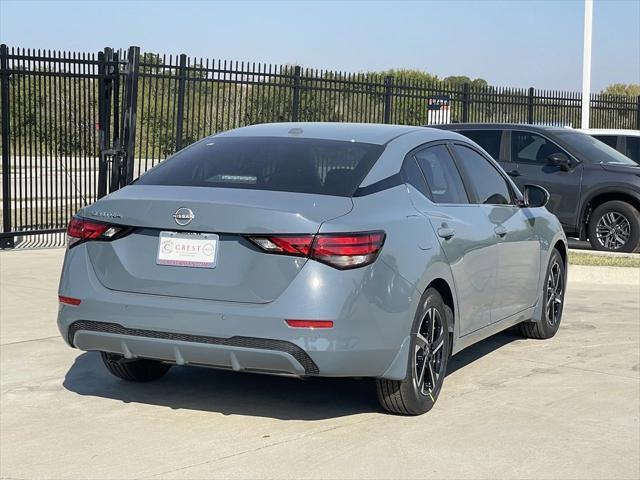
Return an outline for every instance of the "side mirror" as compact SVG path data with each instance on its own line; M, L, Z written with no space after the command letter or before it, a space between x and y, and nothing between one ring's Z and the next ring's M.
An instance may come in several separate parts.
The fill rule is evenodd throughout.
M524 185L524 206L532 208L544 207L548 202L550 196L547 190L537 185L529 185Z
M563 171L570 171L571 163L568 157L563 153L558 152L550 155L547 160L549 164L557 166Z

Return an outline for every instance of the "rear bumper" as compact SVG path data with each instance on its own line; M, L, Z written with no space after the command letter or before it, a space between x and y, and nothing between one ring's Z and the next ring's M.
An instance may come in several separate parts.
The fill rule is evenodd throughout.
M161 360L179 365L200 365L226 369L307 376L319 375L318 367L304 350L292 343L286 341L245 337L218 338L199 335L190 335L148 330L130 329L118 324L92 321L76 321L70 325L68 333L69 343L83 350L95 350L121 354L127 358L149 358Z
M391 368L394 362L406 365L406 359L398 359L398 354L408 335L419 297L415 289L379 259L371 266L356 270L340 271L310 260L279 299L266 304L253 304L213 301L128 293L109 290L97 280L82 244L69 252L65 260L59 294L81 299L79 306L60 305L58 317L59 331L69 344L80 349L119 353L130 358L151 358L178 364L200 365L228 369L307 376L364 376L394 378L405 376L403 369ZM288 327L284 319L305 319L334 320L334 327L330 329L303 329Z

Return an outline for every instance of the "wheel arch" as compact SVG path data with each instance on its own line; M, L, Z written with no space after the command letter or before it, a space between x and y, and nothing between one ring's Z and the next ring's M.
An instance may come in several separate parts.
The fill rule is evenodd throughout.
M564 262L565 270L566 271L568 263L568 251L566 243L562 240L560 239L558 240L557 240L553 247L554 249L558 250L563 261Z
M449 325L450 334L452 343L452 352L455 352L455 344L457 339L455 327L456 323L455 319L457 310L456 305L454 286L443 277L447 275L440 276L434 276L424 288L417 289L417 292L422 292L419 297L423 298L425 292L430 288L434 288L441 296L445 304L451 309L452 315L452 321ZM409 349L410 339L408 334L402 343L396 356L387 369L380 378L396 380L401 380L405 377L407 369L409 354Z
M565 279L567 279L568 267L568 245L564 232L558 231L547 245L548 245L541 257L541 267L538 282L538 291L540 296L534 307L534 311L531 320L533 322L539 322L543 320L543 313L542 308L543 304L542 299L542 295L546 278L546 273L553 250L557 249L564 263L564 267Z
M436 278L429 283L425 289L425 291L431 288L435 288L441 296L445 305L451 309L452 315L452 321L449 325L449 330L450 334L453 334L456 321L456 310L455 303L452 290L448 283L445 279L441 278Z
M593 193L584 204L580 218L579 232L581 241L587 239L588 224L592 213L598 206L610 201L622 201L631 205L640 212L640 195L625 190L615 189L605 189Z

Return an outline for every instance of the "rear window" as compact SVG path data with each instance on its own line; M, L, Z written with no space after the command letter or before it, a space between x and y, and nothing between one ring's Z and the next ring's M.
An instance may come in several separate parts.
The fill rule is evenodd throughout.
M140 177L136 183L140 185L160 185L247 189L319 194L339 196L352 196L383 150L383 146L365 143L319 139L268 137L209 137L180 152Z
M502 132L498 130L463 130L458 132L465 136L480 146L496 160L500 160L500 149Z
M636 137L626 136L626 155L640 165L640 137Z
M593 135L593 137L602 142L606 144L612 148L616 148L617 142L617 136L613 135Z

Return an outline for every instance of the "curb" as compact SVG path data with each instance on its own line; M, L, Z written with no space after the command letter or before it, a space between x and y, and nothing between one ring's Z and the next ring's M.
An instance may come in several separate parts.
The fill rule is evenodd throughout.
M640 268L633 267L601 266L590 266L569 264L568 273L569 282L580 282L598 284L611 284L640 286ZM640 298L640 289L638 294Z
M604 257L621 258L640 258L640 253L632 253L610 252L593 250L569 248L568 251L571 253Z

